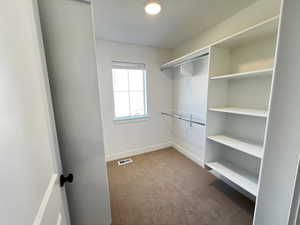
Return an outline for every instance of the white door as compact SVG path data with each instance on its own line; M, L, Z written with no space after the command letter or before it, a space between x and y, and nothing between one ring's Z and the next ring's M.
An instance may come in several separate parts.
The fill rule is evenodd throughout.
M67 193L70 210L70 216L72 225L106 225L111 224L111 218L106 165L105 160L101 113L101 108L97 75L97 68L95 52L95 39L92 14L92 5L84 1L62 0L38 0L45 49L55 116L55 120L57 125L57 131L64 171L74 174L74 183L67 186Z
M0 225L68 225L69 223L64 189L59 186L60 162L57 150L56 136L53 122L52 107L49 98L49 89L47 81L47 77L39 27L39 20L35 0L10 0L0 2L0 131L0 175L1 179L0 194Z

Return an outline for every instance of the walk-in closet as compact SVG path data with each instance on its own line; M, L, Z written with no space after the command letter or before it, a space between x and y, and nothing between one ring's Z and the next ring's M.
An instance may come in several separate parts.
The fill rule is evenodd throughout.
M261 164L264 154L263 148L265 140L267 116L268 116L274 64L279 16L275 16L222 39L206 47L162 65L160 69L171 70L175 67L181 68L176 72L183 76L196 76L199 69L199 61L201 61L200 69L203 73L202 86L197 86L203 90L203 97L201 102L194 102L195 106L203 110L200 120L205 128L201 136L200 131L198 137L202 139L204 150L204 161L203 166L214 171L249 193L256 197L258 193L258 188ZM196 115L191 114L185 116L188 121L193 121L197 119Z
M300 149L300 100L299 77L300 66L299 43L300 0L49 0L11 0L1 4L0 15L0 146L1 179L3 183L0 193L0 225L163 225L300 225Z

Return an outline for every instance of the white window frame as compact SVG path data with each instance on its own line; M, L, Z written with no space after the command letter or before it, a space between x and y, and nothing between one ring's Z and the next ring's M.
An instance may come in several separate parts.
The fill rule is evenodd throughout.
M143 70L144 85L144 91L143 89L144 97L144 115L125 116L123 117L116 117L115 106L114 93L115 95L114 85L112 85L113 103L113 114L114 121L129 121L140 120L144 120L149 118L148 107L148 95L147 90L148 90L146 65L142 63L136 63L117 61L112 61L112 65L111 70L112 74L111 79L112 77L112 84L113 82L113 69L129 69L127 70L134 69L138 69ZM130 93L130 90L127 92ZM130 102L129 103L129 108L130 106ZM130 101L130 97L129 100Z

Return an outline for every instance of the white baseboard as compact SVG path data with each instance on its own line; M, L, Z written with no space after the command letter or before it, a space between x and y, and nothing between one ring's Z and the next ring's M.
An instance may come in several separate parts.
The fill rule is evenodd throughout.
M189 151L183 147L173 142L172 145L173 149L174 148L181 153L191 160L195 162L197 164L204 168L204 160L198 156L197 156Z
M164 143L148 146L131 150L129 151L123 152L116 154L106 155L105 160L106 158L106 162L120 159L124 158L141 154L145 153L159 150L165 148L172 147L172 143L168 142L169 143Z
M183 147L173 142L168 142L170 143L164 143L145 147L132 150L132 151L123 152L118 154L110 155L106 156L106 162L124 158L141 154L155 151L170 147L172 147L179 152L200 166L204 168L205 168L205 164L203 159L201 157L197 156L190 151ZM213 175L222 180L230 186L236 190L247 196L249 198L255 201L255 197L245 191L235 184L218 174L213 171L210 171Z
M108 223L105 224L110 225L112 224L112 218L110 216Z
M189 151L183 147L173 142L174 143L170 142L166 143L163 143L155 145L148 146L140 148L139 148L129 151L118 153L119 154L106 155L106 162L107 162L124 158L141 154L145 153L159 150L165 148L172 147L202 167L204 167L204 160L198 156L197 156Z
M197 156L181 146L175 143L172 143L172 147L193 161L197 164L204 168L205 168L205 165L204 160ZM255 197L247 192L237 185L219 174L211 170L210 173L211 173L219 179L221 180L234 189L243 194L250 199L254 201L255 201Z

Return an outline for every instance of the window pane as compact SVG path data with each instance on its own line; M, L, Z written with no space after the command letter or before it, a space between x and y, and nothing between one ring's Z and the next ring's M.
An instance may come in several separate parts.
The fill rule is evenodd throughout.
M129 70L129 87L130 91L140 91L144 90L144 71L142 70Z
M114 92L114 96L115 112L115 117L125 117L130 116L129 107L129 97L128 92Z
M112 70L113 74L113 85L114 91L127 91L128 89L128 74L127 70L121 69L114 69Z
M145 101L145 70L141 68L137 68L133 69L134 67L123 68L123 67L119 65L112 68L113 82L114 99L115 109L115 116L116 118L140 116L146 114Z
M136 92L130 92L130 102L131 116L139 115L143 115L145 114L144 103L144 92L138 92L134 91Z

